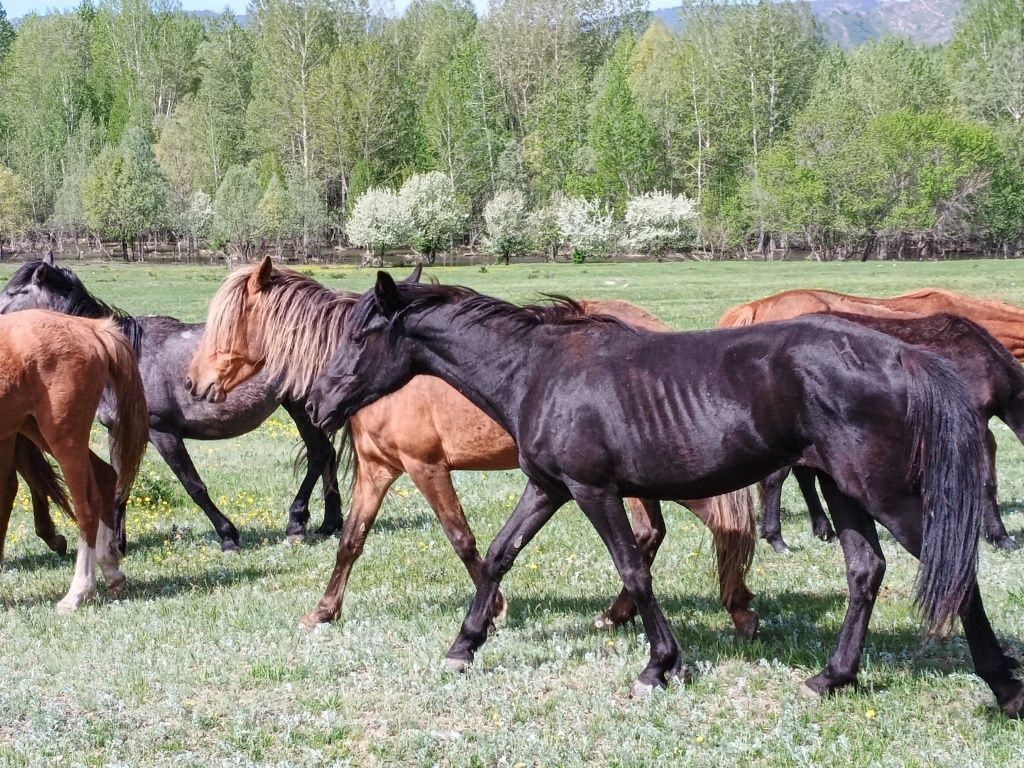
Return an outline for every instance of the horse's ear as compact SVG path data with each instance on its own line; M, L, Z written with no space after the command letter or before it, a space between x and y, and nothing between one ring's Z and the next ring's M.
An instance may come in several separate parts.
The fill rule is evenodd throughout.
M377 281L374 288L375 303L378 309L383 316L390 319L402 308L402 301L396 283L390 274L379 270Z
M54 254L51 248L44 256L42 259L42 263L48 266L55 266L55 261Z
M421 278L423 266L422 264L417 264L414 269L412 273L403 280L403 282L408 283L419 283Z
M44 259L32 273L31 281L33 285L42 285L48 275L49 271L51 268Z
M258 293L265 289L269 284L273 266L270 256L266 256L261 262L258 268L251 274L247 284L249 293L253 295Z

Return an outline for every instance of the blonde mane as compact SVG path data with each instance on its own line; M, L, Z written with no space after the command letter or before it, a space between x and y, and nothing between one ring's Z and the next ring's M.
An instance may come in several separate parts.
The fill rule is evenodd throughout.
M257 348L249 350L250 359L263 361L265 371L278 380L279 392L296 398L304 397L327 366L341 342L347 313L361 294L332 291L314 280L293 270L274 267L270 273L267 284L260 291L248 318L249 328L257 330ZM233 348L241 333L239 323L247 304L249 279L261 266L257 264L242 268L230 274L211 301L203 344L219 351Z

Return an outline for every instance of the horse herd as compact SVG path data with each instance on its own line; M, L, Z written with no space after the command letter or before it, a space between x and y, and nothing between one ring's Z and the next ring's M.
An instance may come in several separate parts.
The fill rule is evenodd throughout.
M341 532L336 563L322 599L301 621L308 628L338 617L350 573L392 483L405 472L426 497L476 587L475 598L445 663L465 670L506 605L499 586L518 555L560 506L574 499L608 547L624 589L596 623L606 627L640 616L650 644L650 660L632 688L635 696L688 675L682 654L653 593L650 569L666 531L659 500L680 500L713 534L722 601L741 639L755 636L759 622L745 581L755 541L752 484L762 484L764 506L762 536L782 551L779 502L782 479L792 470L803 489L818 536L839 539L846 560L849 600L838 643L824 670L806 681L806 691L822 696L855 682L871 613L886 569L875 522L921 562L915 597L929 631L943 630L960 617L976 671L1009 717L1024 713L1024 685L1014 676L1019 663L1003 651L985 615L976 578L979 534L1003 549L1017 547L999 519L989 418L996 415L1024 442L1024 309L931 288L891 299L866 299L822 291L789 291L729 310L717 330L677 333L627 301L557 301L523 308L461 287L419 283L419 269L399 283L383 271L367 294L337 292L268 260L230 273L211 302L206 328L165 317L131 317L95 298L72 271L55 264L51 255L20 267L0 295L0 556L20 474L30 487L36 532L55 552L67 550L50 517L49 503L73 511L80 540L72 585L56 609L72 612L95 592L97 561L110 592L124 589L125 503L148 438L210 520L227 551L239 547L238 530L213 503L182 440L221 439L251 431L282 405L295 421L307 453L307 470L288 515L287 537L306 534L311 491L320 479L326 502L321 534ZM482 558L451 481L451 471L521 468L529 481L515 509ZM336 477L340 463L331 439L339 430L353 459L352 509L343 523ZM111 466L88 449L93 415L109 430ZM62 469L66 490L41 452L52 454ZM816 495L821 488L834 530Z

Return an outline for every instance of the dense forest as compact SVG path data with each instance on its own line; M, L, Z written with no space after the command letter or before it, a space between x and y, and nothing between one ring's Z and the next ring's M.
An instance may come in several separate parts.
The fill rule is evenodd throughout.
M797 247L819 258L923 258L959 251L1018 256L1024 246L1024 0L964 0L951 43L929 48L891 36L847 50L828 45L806 2L695 0L684 5L677 33L649 14L642 0L494 0L481 18L468 0L416 0L399 16L364 0L253 0L243 27L231 13L211 18L185 14L174 0L85 1L76 11L0 21L0 245L93 243L131 259L155 243L172 243L183 254L207 247L245 256L270 250L308 258L325 245L358 245L371 259L406 246L425 256L467 245L505 260L530 251L588 259L616 252L775 256Z

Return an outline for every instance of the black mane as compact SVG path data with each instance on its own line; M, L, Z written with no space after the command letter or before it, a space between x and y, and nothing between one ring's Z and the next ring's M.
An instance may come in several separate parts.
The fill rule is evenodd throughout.
M47 270L42 284L50 291L64 298L68 302L64 312L69 315L94 319L109 318L113 319L127 339L137 357L139 356L142 342L142 329L134 317L119 308L107 304L90 293L81 280L72 270L58 265L47 265ZM44 264L41 260L24 263L9 281L12 287L19 288L28 285L39 268Z
M430 310L442 305L457 305L456 315L472 315L477 322L495 321L506 322L512 330L523 331L543 325L614 325L636 332L636 328L616 317L603 314L591 314L577 301L562 294L543 294L544 302L520 306L504 300L482 294L465 286L430 283L408 283L403 281L396 283L399 295L406 304L399 314ZM353 309L349 322L354 333L361 331L377 310L372 292L363 296Z

